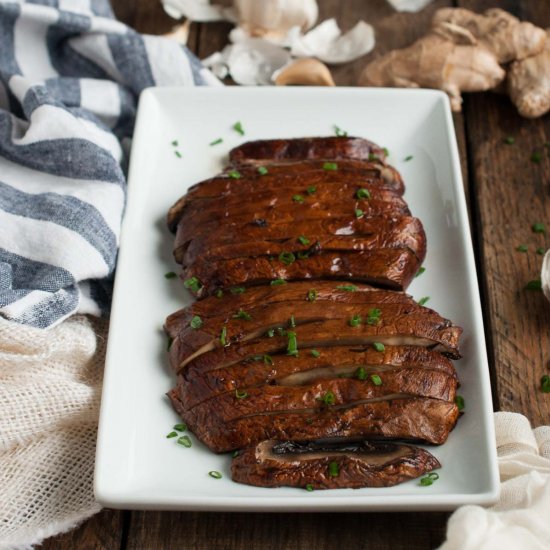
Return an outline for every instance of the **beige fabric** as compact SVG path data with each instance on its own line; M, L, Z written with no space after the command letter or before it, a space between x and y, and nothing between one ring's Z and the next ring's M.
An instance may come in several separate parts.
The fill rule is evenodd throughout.
M465 506L457 510L451 517L448 524L446 541L439 550L548 550L550 546L550 426L545 426L532 430L528 420L520 414L506 412L494 413L500 476L502 481L500 501L489 510L476 506Z
M49 330L41 330L12 323L0 318L0 548L27 548L47 537L71 528L100 509L93 497L93 473L98 413L100 400L107 322L76 316Z

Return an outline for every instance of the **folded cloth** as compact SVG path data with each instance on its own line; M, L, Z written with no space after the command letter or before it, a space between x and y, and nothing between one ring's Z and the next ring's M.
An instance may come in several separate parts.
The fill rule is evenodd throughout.
M219 83L188 50L173 41L160 37L142 36L115 20L107 0L0 0L0 315L17 322L43 328L54 325L75 312L99 314L108 310L110 281L114 271L125 192L123 141L132 134L138 96L146 87L172 85L201 85Z
M532 430L528 420L520 414L507 412L494 413L500 476L502 482L500 500L495 506L487 509L477 506L465 506L457 510L451 517L448 524L446 541L438 550L545 550L550 548L550 426L543 426Z

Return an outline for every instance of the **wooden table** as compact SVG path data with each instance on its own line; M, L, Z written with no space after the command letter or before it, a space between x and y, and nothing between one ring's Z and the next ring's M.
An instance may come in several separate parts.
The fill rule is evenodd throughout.
M488 93L466 96L463 113L454 117L471 217L472 231L484 310L495 410L523 412L535 425L550 424L550 394L543 394L538 387L541 376L549 372L550 348L550 308L540 292L523 290L527 281L538 278L542 260L534 249L550 245L549 236L531 233L531 224L543 221L550 230L550 150L545 150L539 165L530 161L532 152L550 141L550 115L536 121L522 120L506 97ZM45 541L44 549L58 550L79 548L134 549L196 548L201 549L313 549L348 548L405 549L434 548L443 541L448 513L276 514L112 511L105 510L74 531ZM320 20L335 16L345 30L362 18L374 25L377 33L377 47L370 55L350 64L332 69L338 84L355 85L360 72L370 58L390 49L407 45L425 32L434 10L441 7L457 5L478 11L499 6L542 27L550 27L550 3L546 0L437 0L422 12L415 14L397 13L383 0L320 0ZM112 0L118 18L143 33L160 34L168 31L175 23L163 13L159 0ZM201 58L225 46L230 25L223 23L202 25L193 24L188 46ZM515 251L522 242L530 245L528 254ZM503 141L506 136L515 136L515 145L506 145Z

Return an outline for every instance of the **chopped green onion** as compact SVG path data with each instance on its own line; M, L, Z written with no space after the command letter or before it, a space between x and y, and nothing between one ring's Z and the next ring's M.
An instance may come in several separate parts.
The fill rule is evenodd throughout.
M307 295L307 300L311 302L312 302L316 301L318 293L316 289L309 289Z
M348 322L349 326L354 327L358 327L361 323L361 318L359 314L355 314Z
M339 137L346 137L348 134L348 132L343 130L336 125L334 125L334 131L336 136Z
M257 170L259 174L263 176L264 175L268 174L268 169L266 167L262 166L259 166Z
M235 179L239 179L241 178L241 174L239 171L235 170L232 170L228 172L228 174L231 178Z
M355 195L357 199L370 199L371 197L371 195L368 189L363 188L359 188L361 189L358 189Z
M266 334L267 334L267 336L271 338L274 337L275 331L275 329L269 329Z
M171 279L177 277L177 274L174 272L169 272L164 275L166 279Z
M294 315L291 315L289 322L289 326L292 328L296 327L296 323L295 320Z
M454 400L456 405L457 405L459 411L461 411L463 410L465 406L465 402L464 398L460 395L456 395Z
M216 289L215 296L218 298L222 298L223 296L223 291L220 289L218 289L217 291Z
M311 241L304 236L302 235L298 237L298 241L303 245L308 245L310 242Z
M187 448L189 448L192 446L192 442L189 436L188 435L184 435L180 437L179 437L177 441L177 444L181 445Z
M306 491L310 492L314 491L313 485L311 484L306 484L305 488L306 490Z
M541 379L541 386L542 392L546 393L550 393L550 376L546 375L543 375Z
M242 136L246 133L245 132L240 121L238 121L232 126L233 130L234 130Z
M525 286L525 290L542 290L542 284L540 279L536 280L533 280L528 282Z
M199 329L202 325L203 323L201 317L197 315L196 315L194 316L193 316L190 322L190 324L191 328L195 329Z
M248 393L245 391L241 391L238 389L236 389L235 392L235 397L240 400L248 397Z
M364 214L363 210L359 209L355 209L355 214L356 218L361 218Z
M222 143L223 141L223 139L221 138L219 138L209 143L210 146L214 146Z
M318 351L314 349L313 348L310 352L310 353L314 358L318 358L320 355L319 351Z
M367 379L367 375L366 370L364 367L360 367L356 370L355 375L358 380L365 380Z
M338 166L337 163L331 162L325 162L323 165L323 169L327 171L334 171L338 170Z
M409 155L403 159L405 163L406 162L407 162L413 159L414 158L413 155Z
M439 475L433 472L420 479L420 485L425 486L429 486L433 484L433 482L439 479Z
M306 191L308 195L312 195L316 193L316 187L314 186L308 186L308 187Z
M416 277L417 277L423 274L426 270L426 268L424 267L420 267L418 271L415 276Z
M297 341L296 332L290 331L287 332L288 340L287 351L287 355L294 356L298 356L298 348Z
M232 458L235 458L239 456L239 450L235 450L232 454Z
M368 311L367 324L372 325L376 325L380 322L381 314L381 310L377 308L373 308Z
M220 479L222 478L222 474L220 472L216 471L211 471L207 474L211 477L215 479Z
M535 233L545 233L545 225L542 223L536 223L532 225L532 231Z
M178 145L178 140L173 140L171 143L172 146L177 147Z
M375 386L379 386L382 385L382 380L380 376L376 374L369 375L371 380Z
M235 319L240 319L249 321L253 319L252 318L251 315L246 312L241 308L232 318Z
M542 158L542 153L539 151L533 151L533 152L530 158L531 162L538 164L541 162Z
M294 202L303 203L305 200L303 196L298 194L294 195L293 195L292 199Z
M386 157L389 156L390 156L390 154L389 150L385 147L384 146L383 151Z
M262 357L264 364L269 365L273 365L273 360L271 356L267 354L264 354Z
M298 259L305 259L309 257L309 252L298 251L296 255Z
M342 285L335 287L339 290L341 290L349 292L354 292L358 290L358 287L354 285L350 284L351 285Z
M183 423L179 423L173 426L173 428L174 430L182 432L187 430L187 425Z
M327 391L324 395L319 398L318 399L318 400L323 402L324 404L329 406L334 405L336 401L336 397L332 391Z
M515 142L515 138L512 136L506 136L508 137L504 138L503 142L508 145L513 145Z
M233 287L231 288L230 289L230 293L233 295L237 295L242 294L246 292L246 288L244 287Z
M203 286L202 284L197 277L192 277L184 281L184 287L194 292L198 292L202 287Z
M227 327L224 325L221 331L220 338L220 342L222 346L225 346L227 343Z
M182 158L182 154L178 151L177 150L175 151L174 152L176 156L176 157L181 158Z
M430 299L430 297L428 296L424 296L426 297L422 297L419 301L418 299L418 304L422 306L426 304Z
M369 152L368 159L370 161L377 161L379 160L379 156L371 152L370 154Z
M337 462L333 461L329 463L328 468L328 473L330 477L338 477L340 472L340 469Z
M286 265L289 265L295 262L296 258L294 254L291 252L281 252L278 257L278 259Z
M173 431L169 433L166 436L166 438L173 438L178 436L177 432Z
M528 246L524 244L522 244L518 246L516 250L522 252L527 252L528 250Z
M536 249L536 253L539 255L544 255L546 251L545 250L543 247L539 247Z
M170 350L173 343L173 338L169 336L167 338L167 351L169 351Z
M385 347L384 344L377 342L376 342L372 344L374 345L373 346L376 351L381 352L385 351Z
M272 280L270 283L271 286L278 286L287 284L287 281L283 279L274 279L276 280Z

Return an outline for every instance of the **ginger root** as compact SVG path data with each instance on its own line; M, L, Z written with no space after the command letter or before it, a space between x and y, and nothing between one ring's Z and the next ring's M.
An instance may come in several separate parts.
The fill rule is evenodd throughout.
M442 8L435 12L432 22L435 25L445 22L457 25L469 31L479 42L495 53L499 63L503 64L516 60L520 60L540 53L544 48L546 37L545 31L528 22L522 22L511 14L499 8L488 9L482 14L477 14L469 10L460 8Z
M547 29L545 47L538 55L515 62L511 64L508 75L508 90L511 99L522 116L529 118L535 118L543 115L550 110L550 29Z
M444 22L433 27L430 32L407 48L391 51L367 65L360 77L359 84L363 86L384 86L437 88L446 92L450 97L452 111L460 111L462 102L461 92L485 91L495 87L505 78L505 72L500 66L493 52L479 42L470 31L452 23Z

